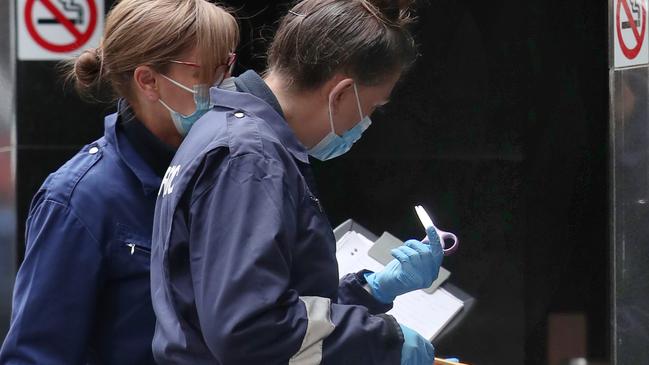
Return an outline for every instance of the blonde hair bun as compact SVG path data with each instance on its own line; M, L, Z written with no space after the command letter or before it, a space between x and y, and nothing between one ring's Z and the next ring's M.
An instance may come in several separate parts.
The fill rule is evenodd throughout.
M101 79L102 64L101 59L101 50L97 48L89 49L80 54L76 59L74 63L74 78L77 88L82 89L88 88L99 83Z

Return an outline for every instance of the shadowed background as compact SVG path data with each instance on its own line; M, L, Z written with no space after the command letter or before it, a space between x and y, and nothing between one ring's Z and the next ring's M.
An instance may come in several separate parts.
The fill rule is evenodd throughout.
M377 234L387 230L403 239L424 235L412 205L424 204L440 228L457 233L462 243L459 252L445 260L444 266L452 272L451 281L477 298L477 306L454 332L436 344L440 355L455 355L472 364L547 364L549 316L554 313L578 314L585 318L586 356L605 360L609 355L607 160L608 121L607 8L584 0L482 1L431 0L418 5L419 22L413 27L422 54L417 64L395 89L391 103L373 117L374 124L347 155L326 163L314 163L322 202L334 226L351 217ZM24 223L31 198L44 179L84 145L103 134L103 116L113 110L112 106L82 103L71 90L64 91L53 62L18 62L16 71L18 255L19 263L24 251ZM250 68L263 71L265 47L278 18L287 12L284 2L225 1L239 14L243 34L236 74Z

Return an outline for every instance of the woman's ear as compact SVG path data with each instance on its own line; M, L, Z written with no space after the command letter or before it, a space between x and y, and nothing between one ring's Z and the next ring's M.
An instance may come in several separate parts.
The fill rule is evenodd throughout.
M148 66L138 66L134 72L134 85L137 92L139 94L145 99L151 102L157 102L159 98L158 86L158 82L155 76L156 72L152 68Z
M353 88L354 80L350 78L345 78L341 79L338 79L338 81L334 83L330 90L329 95L329 99L331 104L332 112L338 109L339 105L349 92L353 93Z

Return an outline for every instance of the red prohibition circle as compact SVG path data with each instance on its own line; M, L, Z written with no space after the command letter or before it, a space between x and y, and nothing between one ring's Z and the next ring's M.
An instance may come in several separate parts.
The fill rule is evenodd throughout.
M58 9L54 7L50 0L39 0L66 29L70 31L75 40L71 43L67 44L55 44L47 40L40 35L33 22L32 16L34 5L36 0L27 0L25 8L25 22L28 32L37 44L49 51L59 53L65 53L75 51L84 45L92 36L95 30L97 23L97 9L94 0L86 0L89 8L89 23L87 29L83 33L76 29L72 23L68 19L64 17Z
M642 31L639 35L634 21L626 0L618 0L617 5L616 26L617 36L619 40L621 50L625 56L630 60L634 59L639 53L644 43L644 39L646 31L646 23L647 9L646 9L643 0L642 9L642 21L641 23ZM626 45L622 36L620 13L622 5L633 31L634 38L636 39L637 43L636 47L631 48Z

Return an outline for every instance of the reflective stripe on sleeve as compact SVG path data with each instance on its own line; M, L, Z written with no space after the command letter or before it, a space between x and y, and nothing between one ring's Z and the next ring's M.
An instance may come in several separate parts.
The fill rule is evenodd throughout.
M335 327L331 320L331 303L330 299L321 297L306 297L300 297L306 308L308 323L306 332L301 347L295 355L289 360L289 365L313 365L322 363L322 352L323 342L326 337L333 332Z

